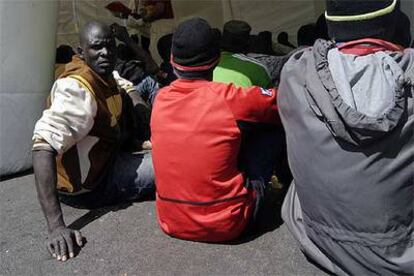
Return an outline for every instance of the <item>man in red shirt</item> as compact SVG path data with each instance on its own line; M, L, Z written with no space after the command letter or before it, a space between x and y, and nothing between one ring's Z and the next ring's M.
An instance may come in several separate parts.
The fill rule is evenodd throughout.
M237 238L245 229L251 219L255 208L256 192L255 187L248 187L245 175L238 168L238 158L242 133L239 127L240 122L246 122L252 125L259 124L277 125L279 121L276 103L276 90L266 90L258 87L246 88L237 88L233 85L212 82L212 73L220 58L219 34L213 30L204 19L194 18L180 24L173 36L171 62L178 77L171 85L161 89L155 101L151 122L154 167L156 176L157 194L156 203L159 223L163 231L172 236L179 238L199 241L218 242Z

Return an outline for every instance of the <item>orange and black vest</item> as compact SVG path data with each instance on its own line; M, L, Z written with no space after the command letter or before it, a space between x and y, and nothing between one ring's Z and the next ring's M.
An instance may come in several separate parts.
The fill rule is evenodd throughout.
M88 135L57 158L58 184L58 190L71 193L78 192L85 189L90 190L96 187L105 176L105 172L110 165L118 148L121 135L121 131L119 123L122 111L122 96L113 77L106 81L99 76L78 57L74 56L72 62L66 65L65 70L58 78L71 78L76 80L87 91L93 95L97 105L97 112L94 120L94 124ZM85 166L80 159L80 152L88 149L87 153L83 152L82 155L88 158L89 167L85 173ZM81 146L87 139L93 139L96 141L91 148L86 148Z

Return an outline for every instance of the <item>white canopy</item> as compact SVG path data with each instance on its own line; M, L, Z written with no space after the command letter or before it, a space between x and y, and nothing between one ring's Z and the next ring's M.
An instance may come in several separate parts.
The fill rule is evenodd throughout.
M164 34L171 32L178 23L191 17L197 16L205 18L213 27L221 29L224 23L229 20L234 19L244 20L252 25L252 33L255 33L266 30L270 31L276 35L281 31L286 31L291 34L291 41L296 43L296 32L300 26L309 23L315 22L317 18L323 11L324 7L323 2L315 0L288 1L284 0L261 0L257 1L235 0L172 0L172 5L174 13L174 19L160 20L153 23L151 27L151 51L157 59L157 52L155 48L158 38ZM59 20L57 41L58 45L63 44L68 44L75 48L78 42L78 31L85 22L93 18L109 23L116 22L120 24L125 24L113 16L104 7L114 0L85 1L65 0L59 2ZM133 0L121 0L126 6L133 7Z
M18 0L0 1L0 33L1 37L0 50L1 63L0 84L0 176L15 173L31 167L31 138L34 125L40 115L53 81L55 46L62 44L68 44L74 47L78 46L78 31L87 20L96 19L109 23L116 22L121 23L104 8L111 0L65 0L55 1L33 0L28 1ZM165 33L171 32L180 21L196 16L202 17L209 21L211 25L221 29L224 23L232 18L247 21L253 28L253 33L266 30L271 31L275 36L281 31L287 31L290 35L290 41L296 44L296 32L301 25L314 22L324 9L324 0L292 0L288 1L274 0L172 0L172 4L175 18L168 20L161 20L153 23L151 29L152 53L156 54L154 47L158 38ZM414 0L402 0L402 9L410 16L412 24L414 23ZM122 0L125 4L130 6L130 0Z

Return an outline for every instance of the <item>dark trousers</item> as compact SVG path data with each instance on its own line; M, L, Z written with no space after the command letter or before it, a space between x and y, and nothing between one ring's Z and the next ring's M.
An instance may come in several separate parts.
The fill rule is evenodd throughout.
M268 184L274 171L281 171L276 165L283 163L283 159L287 158L285 155L286 149L285 134L282 128L276 129L263 129L253 131L249 130L242 131L242 142L239 157L239 167L246 175L246 187L256 191L256 199L254 211L252 217L251 224L248 228L252 227L259 214L263 211L263 207L265 199L265 191ZM289 170L288 166L287 168L279 168L283 170Z
M78 195L74 195L60 194L60 201L68 205L77 208L85 208L90 209L126 202L141 200L150 199L155 197L155 179L151 152L133 153L120 152L117 156L112 166L108 169L107 174L104 179L93 191Z

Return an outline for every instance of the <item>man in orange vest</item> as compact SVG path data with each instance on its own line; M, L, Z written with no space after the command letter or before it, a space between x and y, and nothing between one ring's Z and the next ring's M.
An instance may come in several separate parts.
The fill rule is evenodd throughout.
M153 195L155 189L151 153L133 154L121 151L124 142L125 130L123 126L126 115L128 99L126 93L132 91L127 81L113 74L116 58L116 48L114 36L109 26L96 22L88 22L80 33L80 42L79 55L73 57L72 62L66 65L65 70L54 84L51 91L49 107L45 110L36 124L33 137L33 165L38 198L47 222L49 233L46 245L52 256L61 261L74 257L74 245L82 246L82 236L79 231L69 229L65 224L58 196L58 190L63 199L77 205L92 206L111 204L121 201L141 199ZM133 93L132 97L135 104L145 107L141 99L136 98L138 93Z

